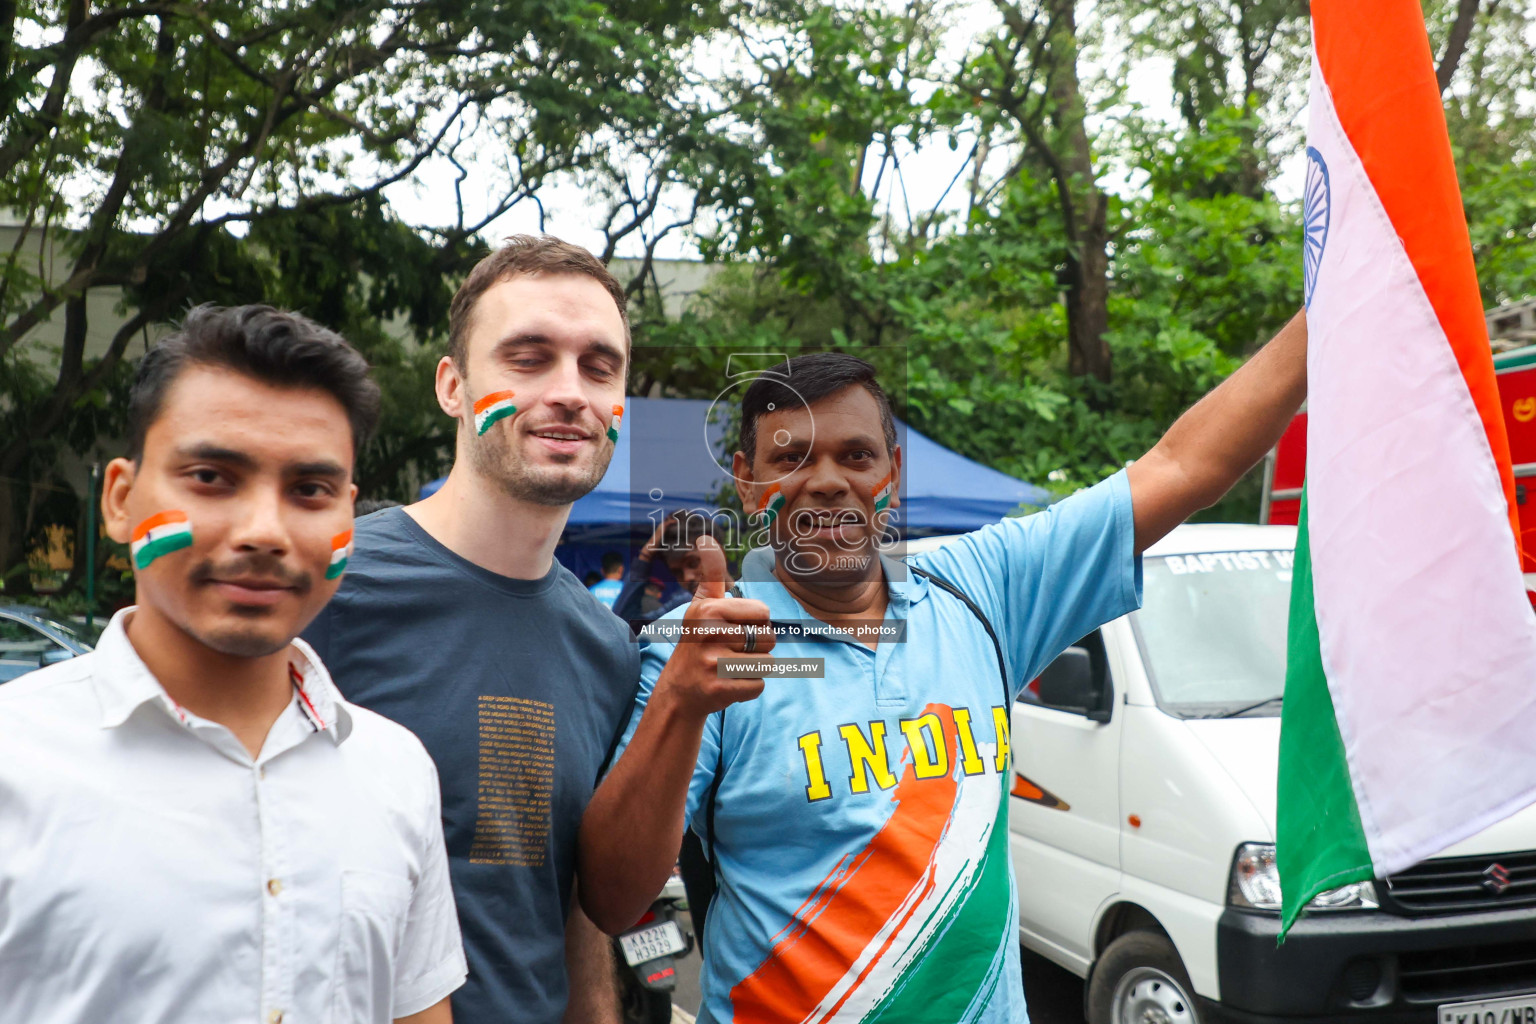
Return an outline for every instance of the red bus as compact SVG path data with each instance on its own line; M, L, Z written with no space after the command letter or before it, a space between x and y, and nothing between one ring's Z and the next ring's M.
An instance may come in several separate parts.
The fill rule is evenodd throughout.
M1510 444L1516 487L1523 566L1532 599L1536 604L1536 345L1494 355L1500 398ZM1298 520L1306 459L1306 432L1307 414L1303 406L1266 462L1264 487L1260 523L1295 525Z

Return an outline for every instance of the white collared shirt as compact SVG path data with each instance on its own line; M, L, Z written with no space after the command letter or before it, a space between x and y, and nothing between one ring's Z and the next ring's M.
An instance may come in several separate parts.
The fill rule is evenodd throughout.
M308 645L295 639L289 668L295 693L254 760L230 730L178 707L148 670L125 634L130 608L114 617L95 651L0 686L0 1021L39 1024L138 1022L201 1024L373 1024L424 1010L460 986L467 973L446 865L436 771L426 751L407 729L344 701Z

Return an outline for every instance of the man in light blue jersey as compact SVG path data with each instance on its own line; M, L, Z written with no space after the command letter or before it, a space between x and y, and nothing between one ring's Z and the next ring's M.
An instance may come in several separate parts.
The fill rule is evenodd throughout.
M802 356L758 376L743 397L741 441L733 466L742 503L765 523L768 545L747 556L737 599L707 577L690 605L650 626L637 703L616 764L589 805L579 837L582 905L601 928L617 931L635 918L670 869L686 821L712 851L719 887L705 932L701 1022L876 1021L1019 1024L1027 1020L1018 956L1016 899L1007 841L1008 711L1019 690L1071 643L1140 603L1140 552L1198 509L1213 503L1273 445L1305 395L1306 324L1299 315L1269 346L1177 422L1159 444L1129 468L1037 515L1000 522L904 563L880 557L875 544L884 510L898 506L902 460L887 400L867 363L835 352Z

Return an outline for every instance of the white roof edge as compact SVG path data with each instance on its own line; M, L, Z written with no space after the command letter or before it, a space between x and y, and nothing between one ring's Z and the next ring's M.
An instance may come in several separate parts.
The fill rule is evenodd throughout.
M1202 524L1182 524L1146 551L1146 556L1157 557L1169 555L1221 551L1290 549L1294 547L1297 527L1293 526L1246 524ZM913 539L907 542L903 551L907 554L936 549L964 534Z

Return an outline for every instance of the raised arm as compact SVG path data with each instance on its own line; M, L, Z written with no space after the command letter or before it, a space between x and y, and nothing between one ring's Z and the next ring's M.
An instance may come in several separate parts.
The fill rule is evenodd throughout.
M1276 444L1306 396L1307 331L1304 313L1298 313L1274 338L1225 381L1183 414L1147 454L1127 469L1132 495L1136 550L1139 554L1197 511L1215 503Z
M682 623L694 633L681 639L660 673L629 742L587 806L579 833L578 892L582 908L598 927L613 935L633 925L666 882L680 849L688 796L708 715L735 702L753 699L763 691L763 679L719 678L716 666L720 657L738 655L745 649L741 624L754 625L759 631L753 655L764 659L773 646L766 605L758 601L724 598L724 554L711 537L699 541L699 554L706 559L705 576Z

